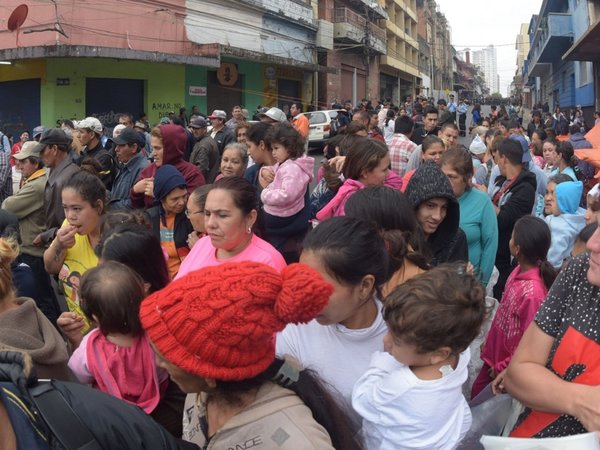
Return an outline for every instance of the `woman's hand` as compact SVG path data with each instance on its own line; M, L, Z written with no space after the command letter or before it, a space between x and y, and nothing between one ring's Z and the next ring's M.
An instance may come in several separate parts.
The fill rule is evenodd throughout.
M187 241L188 246L191 250L195 244L199 239L198 233L195 231L190 232L187 239Z
M63 312L57 320L57 324L62 332L67 338L72 347L73 350L77 348L83 339L82 331L85 325L84 318L74 312Z
M57 246L56 251L61 252L62 250L71 248L75 245L75 241L76 227L69 224L66 224L57 231L54 246Z
M578 402L574 416L578 419L589 432L600 431L600 386L588 386L582 385L582 389L586 391L582 397L580 402Z
M140 194L144 193L145 195L149 195L153 198L153 180L155 180L151 177L152 178L146 178L141 180L134 184L133 189L134 192ZM148 191L152 192L150 193L152 194L148 194Z
M335 168L336 172L341 173L342 173L346 157L344 156L335 156L329 160L329 165Z

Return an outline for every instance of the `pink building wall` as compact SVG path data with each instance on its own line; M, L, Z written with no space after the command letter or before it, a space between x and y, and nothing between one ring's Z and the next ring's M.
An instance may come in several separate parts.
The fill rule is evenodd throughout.
M29 6L29 13L19 33L19 47L29 47L63 45L118 48L134 51L157 52L167 54L197 56L218 56L218 46L199 46L190 42L187 37L184 22L186 11L184 0L164 0L160 2L120 0L83 0L59 1L56 13L53 3L48 0L44 2L27 2ZM16 32L7 31L7 22L11 11L25 0L4 0L0 14L0 49L12 49L17 47ZM54 28L57 18L68 38L55 31L31 32L46 28Z

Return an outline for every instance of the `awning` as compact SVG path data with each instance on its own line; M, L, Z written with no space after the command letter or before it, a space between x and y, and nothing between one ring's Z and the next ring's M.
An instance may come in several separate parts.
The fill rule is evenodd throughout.
M563 60L586 61L600 61L600 53L598 50L600 47L600 19L588 29L565 53L562 57Z

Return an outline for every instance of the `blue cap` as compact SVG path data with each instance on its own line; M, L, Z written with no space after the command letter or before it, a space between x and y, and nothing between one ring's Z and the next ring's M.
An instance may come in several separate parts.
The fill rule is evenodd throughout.
M530 153L529 149L529 145L527 141L522 135L518 134L514 134L510 136L510 139L514 140L520 143L521 146L523 151L522 162L523 163L527 163L532 161L531 153Z

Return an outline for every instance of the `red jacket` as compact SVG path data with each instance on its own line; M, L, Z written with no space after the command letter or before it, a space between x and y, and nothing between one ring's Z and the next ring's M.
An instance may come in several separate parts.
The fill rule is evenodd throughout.
M204 176L197 166L183 160L183 156L187 143L187 135L185 129L178 125L162 125L160 128L163 139L163 159L162 164L169 164L174 166L183 176L186 182L188 193L205 184ZM131 202L133 208L149 208L154 206L155 199L142 193L140 194L134 192L132 187L131 192ZM154 162L142 171L134 184L143 179L154 177L158 168Z

